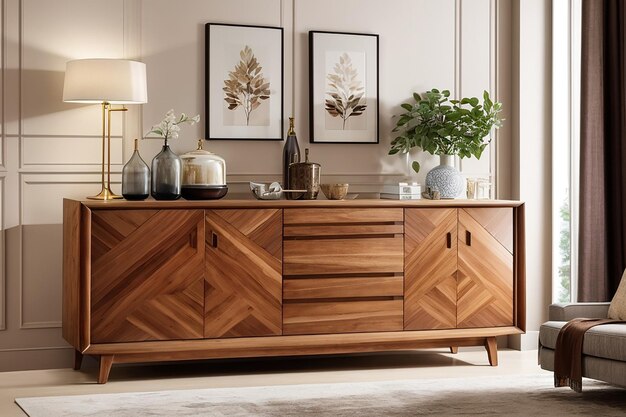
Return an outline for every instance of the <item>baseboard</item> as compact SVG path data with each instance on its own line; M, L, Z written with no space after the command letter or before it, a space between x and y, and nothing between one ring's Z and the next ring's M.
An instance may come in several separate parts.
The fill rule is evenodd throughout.
M528 331L524 334L512 335L508 336L508 347L512 349L521 351L534 350L538 349L538 343L539 331Z
M21 350L14 350L0 351L0 372L29 370L44 369L68 368L73 366L73 348L67 347L53 347L49 348L32 348Z

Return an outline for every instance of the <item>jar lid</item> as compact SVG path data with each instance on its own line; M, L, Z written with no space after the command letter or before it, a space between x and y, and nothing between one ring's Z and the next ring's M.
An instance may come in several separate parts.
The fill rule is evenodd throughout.
M180 156L181 159L194 160L192 159L214 160L224 162L226 161L223 158L209 151L203 149L203 145L204 139L198 139L198 145L197 149L186 153Z

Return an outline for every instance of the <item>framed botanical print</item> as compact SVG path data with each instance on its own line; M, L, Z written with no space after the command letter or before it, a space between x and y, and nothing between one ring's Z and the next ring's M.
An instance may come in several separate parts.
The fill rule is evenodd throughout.
M310 131L310 141L316 143L379 143L378 98L378 35L319 31L309 31Z
M205 27L206 32L205 73L205 107L206 139L245 140L283 140L283 29L279 27L253 26L207 23Z

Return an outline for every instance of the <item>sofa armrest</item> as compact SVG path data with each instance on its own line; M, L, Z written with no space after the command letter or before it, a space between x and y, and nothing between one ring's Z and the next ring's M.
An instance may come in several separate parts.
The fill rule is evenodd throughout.
M572 303L552 304L549 308L549 321L568 321L574 318L606 318L608 314L609 302L587 302L585 303Z

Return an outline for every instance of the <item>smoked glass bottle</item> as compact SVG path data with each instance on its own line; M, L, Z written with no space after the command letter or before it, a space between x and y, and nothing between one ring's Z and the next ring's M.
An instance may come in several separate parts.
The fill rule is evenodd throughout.
M300 152L296 135L294 128L294 117L289 117L289 128L286 141L283 150L283 189L289 189L289 167L291 163L300 163ZM292 199L293 195L291 193L285 193L286 199Z
M151 193L153 198L157 200L176 200L181 197L182 169L182 162L179 156L171 150L166 140L164 145L160 153L156 155L152 161L152 178Z
M122 196L128 200L144 200L149 196L150 192L149 184L150 182L150 171L147 165L140 155L138 148L138 139L134 139L134 151L131 157L123 168L122 175Z

